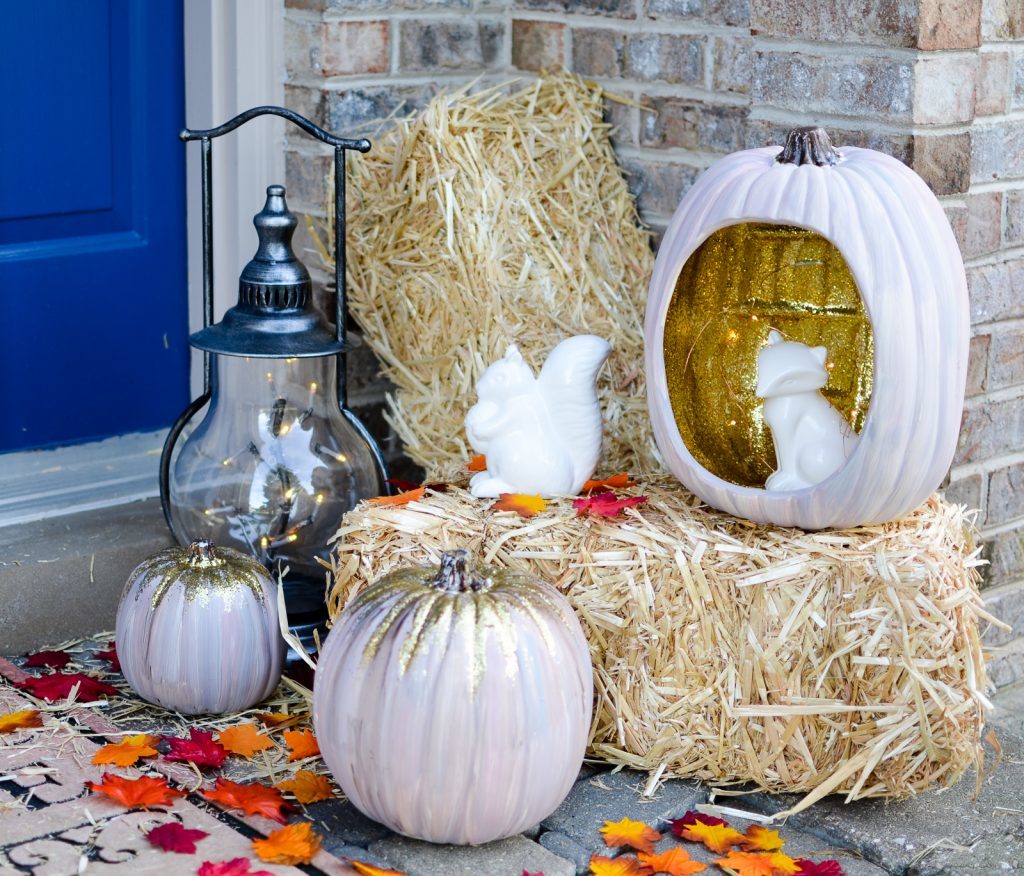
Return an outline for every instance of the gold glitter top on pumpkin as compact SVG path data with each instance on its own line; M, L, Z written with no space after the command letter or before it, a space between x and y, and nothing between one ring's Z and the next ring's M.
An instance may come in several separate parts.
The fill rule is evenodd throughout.
M663 352L670 402L683 443L701 466L715 475L738 485L761 487L777 466L771 434L763 418L762 400L756 396L757 355L773 327L788 339L828 349L829 380L822 393L859 433L863 425L872 390L874 357L872 327L852 274L838 249L823 236L803 228L763 223L740 223L715 231L689 258L681 271L666 315Z
M148 583L156 579L157 583L151 594L153 609L157 608L171 589L179 585L184 588L185 601L207 606L211 594L216 593L226 602L230 602L239 594L247 590L261 603L265 600L264 584L269 574L264 567L251 557L231 548L218 547L214 556L194 556L188 548L172 547L160 552L139 566L129 580L126 589L135 591L135 598L139 599L147 589Z

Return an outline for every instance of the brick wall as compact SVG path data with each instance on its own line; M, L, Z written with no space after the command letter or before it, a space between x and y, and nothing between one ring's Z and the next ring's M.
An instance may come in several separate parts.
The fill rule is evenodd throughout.
M917 170L941 197L967 261L973 323L968 394L963 433L947 491L950 497L980 509L988 560L985 595L997 615L1024 629L1024 0L864 0L858 3L797 3L790 0L305 0L287 0L288 103L341 133L393 112L402 104L415 109L441 86L563 65L604 85L611 96L607 114L617 127L616 146L646 221L661 230L696 175L729 151L778 142L783 131L797 124L823 124L838 144L870 146L893 154ZM325 157L293 137L287 166L291 198L302 210L322 212ZM1000 685L1024 679L1024 636L991 631L993 676ZM371 406L379 402L383 387L367 373L362 398Z

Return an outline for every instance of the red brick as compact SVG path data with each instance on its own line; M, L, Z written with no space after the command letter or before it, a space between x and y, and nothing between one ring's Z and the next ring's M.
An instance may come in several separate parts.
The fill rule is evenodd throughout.
M640 159L628 158L622 162L630 187L636 198L639 209L645 217L666 217L673 213L682 197L692 184L698 172L696 168L677 163L650 161Z
M437 70L477 70L482 67L493 68L501 63L501 50L505 35L505 23L497 20L481 19L470 16L460 19L408 19L400 22L399 63L402 70L431 72Z
M580 75L607 78L620 78L624 72L625 50L625 36L620 32L609 29L575 28L572 34L573 47L572 51L573 69Z
M565 63L565 39L566 25L556 22L515 19L512 23L511 37L512 41L511 52L513 66L523 70L538 71L561 66Z
M724 106L670 97L650 96L644 98L640 116L640 145L661 148L681 148L700 151L733 152L744 148L748 109L744 107Z
M713 88L716 93L729 92L747 94L750 90L752 72L751 57L751 41L748 37L731 35L727 37L716 37L714 41L713 56Z
M1006 112L1010 90L1010 65L1009 54L1004 51L979 52L979 65L975 112L976 116L992 115Z
M322 71L325 76L384 73L390 69L390 22L383 20L370 21L326 21L323 26L323 40Z
M634 4L633 0L515 0L514 7L518 9L529 10L557 11L576 14L595 15L625 19L632 19L636 17Z
M629 35L626 52L626 71L631 78L647 81L662 81L675 84L702 84L704 72L704 37L646 33Z
M816 3L801 3L790 0L751 0L750 26L753 33L821 42L860 43L913 47L917 38L918 5L916 0L862 0L856 3L845 0L826 0Z
M991 341L991 336L987 334L973 336L970 341L966 388L966 396L970 397L984 393L987 389L989 360Z
M1006 41L1024 38L1024 4L1019 0L986 0L982 21L982 37L984 41Z
M1004 329L992 333L991 355L988 367L988 389L995 390L1024 384L1024 329Z
M915 135L913 139L913 154L911 166L928 184L936 195L945 195L968 192L970 185L971 157L971 136L968 131L957 134L929 135Z
M918 15L917 47L923 50L956 49L975 48L980 45L981 35L982 0L920 0Z
M964 238L963 248L965 258L970 258L986 254L999 249L1001 244L1002 192L985 192L968 195L966 199L967 215L967 222Z
M1024 189L1017 189L1005 192L1006 209L1004 231L1004 241L1007 245L1014 246L1024 244Z
M914 64L913 120L918 123L931 124L948 124L956 122L969 122L974 118L976 86L980 63L976 54L961 55L939 53L934 55L924 55Z

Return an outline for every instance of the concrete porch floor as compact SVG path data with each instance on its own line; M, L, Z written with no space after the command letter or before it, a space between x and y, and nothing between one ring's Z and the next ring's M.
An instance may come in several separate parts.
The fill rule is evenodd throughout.
M780 828L789 855L839 859L847 876L959 876L1024 872L1024 686L1000 691L990 723L1002 752L987 748L986 765L999 764L984 777L977 798L973 773L956 786L902 802L864 801L844 806L840 798L827 798ZM590 854L609 854L598 831L604 821L630 817L660 828L711 796L708 786L676 779L666 783L651 800L642 797L645 775L587 764L568 799L549 819L522 835L477 848L439 847L403 838L362 816L343 798L306 806L305 816L324 837L323 855L301 870L309 874L354 872L347 861L352 858L418 876L519 876L524 871L559 876L587 873ZM157 502L151 501L0 530L0 653L19 654L112 626L117 600L128 572L139 560L170 543ZM91 776L85 751L34 751L29 760L0 736L0 774L45 760L58 774L52 782L68 793L18 824L39 841L56 833L88 836L97 807L81 784ZM84 873L194 873L202 857L153 853L141 840L140 813L104 822L108 846L133 850L125 859L91 859ZM193 795L175 804L172 817L207 831L206 859L220 860L246 854L250 837L279 826L264 819L226 817ZM0 876L27 872L36 876L80 872L54 859L10 858L13 836L0 810ZM747 812L771 814L796 801L757 792L715 801ZM0 713L21 707L26 695L0 683ZM118 727L98 725L75 746L96 747L105 731L116 740ZM710 861L714 856L692 843L685 847L696 860ZM254 863L253 868L281 874L299 870ZM102 720L102 710L89 710L79 719ZM679 842L667 835L658 851ZM742 831L748 822L730 817L730 822Z

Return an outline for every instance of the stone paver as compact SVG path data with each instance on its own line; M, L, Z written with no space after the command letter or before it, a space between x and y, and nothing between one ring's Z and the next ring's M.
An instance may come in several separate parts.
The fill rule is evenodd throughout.
M371 844L369 851L385 860L393 867L404 871L410 876L506 876L521 876L522 871L541 872L546 876L575 876L576 870L573 864L553 854L541 845L520 835L480 846L441 846L397 836Z

